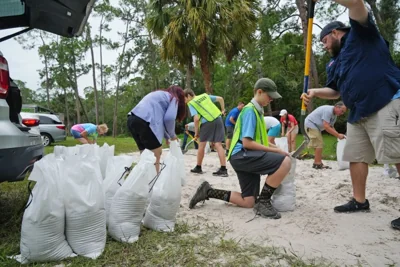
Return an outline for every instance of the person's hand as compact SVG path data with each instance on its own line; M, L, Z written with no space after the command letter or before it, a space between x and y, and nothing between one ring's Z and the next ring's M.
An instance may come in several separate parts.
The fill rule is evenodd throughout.
M221 112L224 117L226 114L226 113L225 109L222 109Z
M300 98L301 99L303 100L306 106L310 103L312 99L315 95L315 93L313 89L309 89L307 93L303 93Z
M289 132L288 131L285 135L285 137L288 137L289 136Z
M347 137L343 134L338 134L338 137L336 137L340 140L344 139Z
M291 154L282 150L283 149L277 148L278 151L276 152L285 156L291 157Z

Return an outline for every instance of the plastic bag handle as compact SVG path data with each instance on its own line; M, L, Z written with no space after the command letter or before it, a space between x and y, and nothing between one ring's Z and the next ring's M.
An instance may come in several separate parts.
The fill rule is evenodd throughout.
M152 182L153 184L152 183L151 187L149 191L149 193L151 192L160 175L163 170L165 169L166 165L167 164L161 163L159 164L162 165L161 169L157 175L156 173L156 176L149 182L149 186Z
M123 178L126 173L131 171L132 169L132 167L124 167L125 169L124 173L123 173L117 182L118 185L122 186L121 182L120 184L121 179L123 179Z
M30 198L30 200L26 205L21 208L20 213L23 211L24 211L29 207L33 200L33 195L31 186L32 182L33 181L29 181L28 186L27 186Z

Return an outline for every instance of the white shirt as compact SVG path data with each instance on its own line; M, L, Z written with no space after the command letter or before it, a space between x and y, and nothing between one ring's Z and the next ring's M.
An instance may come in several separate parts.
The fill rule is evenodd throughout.
M276 117L269 116L265 116L264 119L264 121L266 125L266 129L271 129L269 128L274 127L280 124L280 121L275 118Z

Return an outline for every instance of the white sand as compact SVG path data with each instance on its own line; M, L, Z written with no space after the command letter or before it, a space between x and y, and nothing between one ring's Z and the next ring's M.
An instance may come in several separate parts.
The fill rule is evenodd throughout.
M321 257L337 265L355 265L359 263L365 266L384 266L388 264L400 264L400 231L390 228L390 222L400 216L400 180L390 178L383 176L383 167L374 167L369 170L367 189L367 194L371 207L371 212L367 213L339 214L333 211L334 206L346 203L352 195L352 189L349 170L339 171L336 161L324 161L333 169L325 170L316 170L311 168L312 160L298 160L295 180L297 195L296 210L292 212L284 212L280 220L266 219L259 217L250 222L245 223L254 217L253 210L242 208L214 199L198 204L195 209L191 210L187 207L190 199L202 181L207 180L214 188L240 191L236 174L228 162L228 169L229 177L215 177L211 174L219 168L219 162L217 153L211 153L205 156L203 163L204 174L193 174L189 172L196 164L196 150L190 150L185 156L185 164L187 176L187 184L183 187L181 205L177 221L202 222L220 225L229 230L227 237L237 240L265 245L284 247L306 260Z

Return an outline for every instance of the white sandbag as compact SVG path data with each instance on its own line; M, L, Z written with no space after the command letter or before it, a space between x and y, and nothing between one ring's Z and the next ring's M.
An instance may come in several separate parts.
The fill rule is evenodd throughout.
M181 184L182 186L186 184L186 178L185 163L184 158L180 145L177 141L172 141L170 144L170 151L171 155L177 158L179 163L177 166L177 173L179 176L181 180Z
M384 170L383 174L386 176L391 177L389 178L394 178L398 176L399 175L396 169L388 164L384 164Z
M108 160L114 156L115 147L114 145L110 146L106 143L104 143L102 147L99 147L99 149L98 153L100 157L100 166L103 179L105 179L106 175L106 171L107 165Z
M274 193L271 198L271 203L273 207L277 210L281 212L288 211L292 211L295 209L296 201L296 187L294 183L295 179L296 159L291 158L291 167L290 171L287 175L283 180L281 184Z
M104 249L106 241L106 218L103 187L103 182L98 161L89 157L84 159L78 156L66 157L65 161L60 165L60 170L62 175L64 195L64 200L66 211L66 234L67 240L74 252L79 255L94 259L101 255Z
M134 161L134 156L112 156L108 160L106 171L106 176L103 185L105 196L105 208L107 217L106 218L106 224L109 225L109 216L112 200L115 194L120 187L125 181L125 175L129 174L129 169Z
M283 137L279 138L275 138L275 144L281 149L286 152L288 152L288 144L287 137Z
M181 181L179 173L180 172L179 167L180 161L169 152L164 161L165 166L153 188L149 206L148 207L143 221L143 225L148 228L159 231L170 232L174 231L176 216L180 206L181 196Z
M132 243L138 240L140 232L140 228L147 202L149 198L149 182L154 178L155 170L154 164L155 162L155 158L154 153L146 149L142 153L139 162L133 169L125 181L115 194L111 205L108 230L111 237L118 241Z
M205 148L205 153L207 154L211 153L211 149L210 144L211 143L207 142Z
M67 242L64 232L65 230L65 209L62 195L57 184L59 180L59 174L54 155L48 155L41 160L35 163L33 170L28 179L37 182L28 201L28 206L25 210L22 221L20 247L21 253L20 259L22 263L37 262L58 261L74 255L71 248Z
M350 167L350 163L342 160L344 149L346 143L346 139L341 139L343 140L338 139L336 151L337 157L338 166L339 170L343 170L351 168Z

